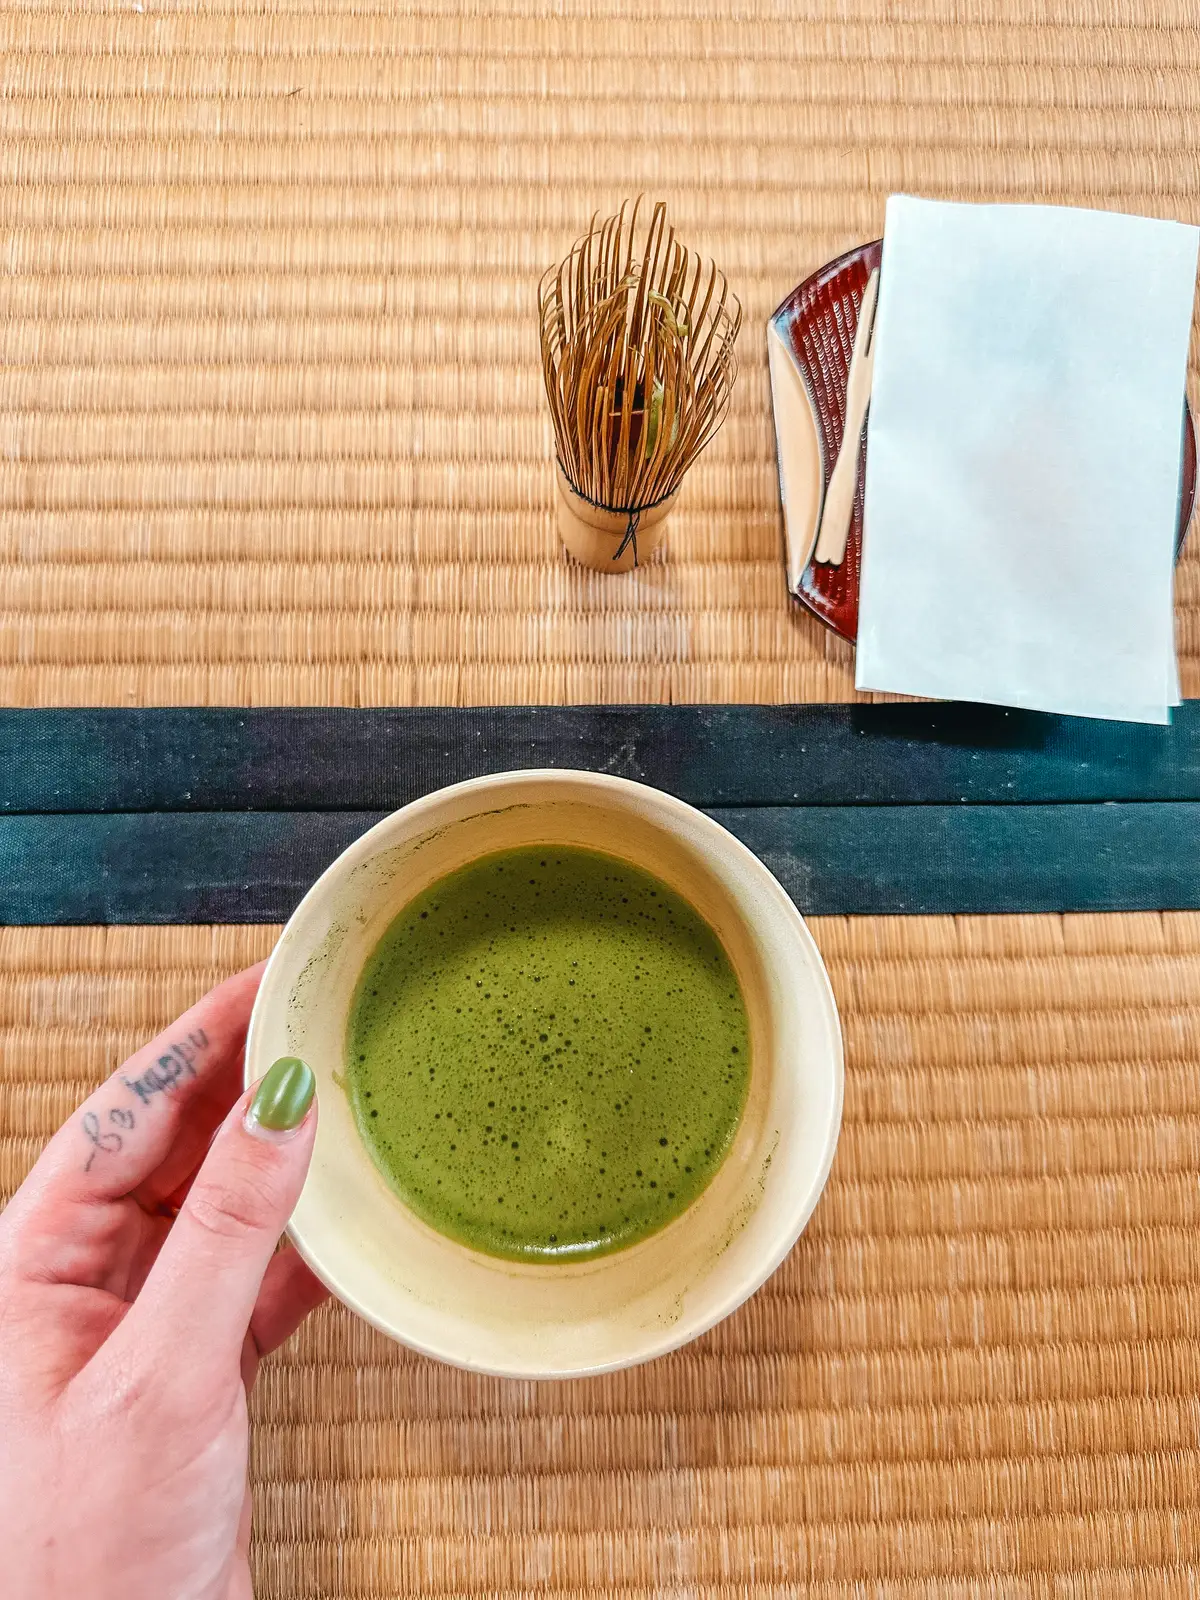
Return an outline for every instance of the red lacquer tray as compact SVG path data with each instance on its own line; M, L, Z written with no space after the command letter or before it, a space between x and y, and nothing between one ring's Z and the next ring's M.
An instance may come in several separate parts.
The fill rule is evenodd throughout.
M871 272L881 264L882 240L858 247L821 268L791 293L773 314L772 323L797 364L815 421L823 486L817 501L818 510L841 445L844 429L848 373L863 293ZM845 557L839 567L807 561L793 590L797 599L835 632L853 643L857 635L863 520L863 491L867 436L864 430L852 519ZM1185 401L1177 553L1183 546L1195 505L1197 482L1197 449L1195 427Z

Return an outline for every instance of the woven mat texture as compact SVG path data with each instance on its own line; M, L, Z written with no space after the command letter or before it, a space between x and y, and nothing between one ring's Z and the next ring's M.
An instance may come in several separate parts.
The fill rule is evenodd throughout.
M258 1600L388 1600L409 1594L724 1597L909 1600L1194 1596L1200 1589L1200 1143L1194 1073L1200 1034L1200 915L814 921L841 1007L848 1049L845 1125L830 1185L800 1243L768 1285L730 1320L682 1352L641 1369L597 1380L541 1385L473 1377L401 1350L340 1309L322 1311L264 1371L254 1395ZM269 949L272 929L9 930L0 941L0 1188L9 1189L90 1084L218 977Z
M1093 204L1200 221L1200 0L662 0L172 0L2 0L0 26L0 704L431 703L851 698L852 656L785 600L763 325L774 304L815 265L879 230L888 192ZM748 1307L686 1351L634 1373L557 1388L471 1378L400 1351L339 1310L324 1310L264 1372L255 1396L259 1600L388 1600L411 1592L903 1600L1200 1595L1200 1149L1194 1070L1200 1034L1200 917L818 921L849 1042L846 1124L831 1185L797 1251ZM690 477L663 559L622 580L573 569L557 545L534 315L536 278L599 211L640 190L667 200L688 239L721 261L746 307L741 374L727 428ZM269 948L269 928L0 932L0 1190L9 1190L88 1084L218 977ZM1183 691L1200 695L1200 548L1179 569L1178 605Z
M1200 0L994 0L456 0L95 0L84 9L46 0L5 0L0 10L0 703L347 703L845 699L853 694L851 655L785 599L765 353L764 320L787 291L824 259L880 230L887 193L1096 204L1200 221ZM666 199L687 239L722 263L746 308L741 377L725 432L691 475L664 562L625 580L586 574L568 564L552 528L551 440L537 359L536 278L601 211L640 191ZM1200 695L1200 548L1185 563L1178 586L1184 692Z

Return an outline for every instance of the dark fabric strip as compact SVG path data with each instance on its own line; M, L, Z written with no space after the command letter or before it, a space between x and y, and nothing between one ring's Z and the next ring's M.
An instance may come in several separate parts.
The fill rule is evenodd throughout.
M1091 910L1200 909L1200 803L1086 805L714 808L711 813L768 863L803 912L817 914L1024 912ZM0 817L0 920L12 924L273 922L284 920L322 869L375 819L372 813L339 811L322 813L230 812Z
M1180 708L1170 729L1116 724L964 705L750 707L746 706L545 708L12 710L0 712L0 813L264 810L388 811L443 785L486 773L542 766L602 770L653 784L700 806L813 806L1073 803L1104 800L1200 800L1200 701Z

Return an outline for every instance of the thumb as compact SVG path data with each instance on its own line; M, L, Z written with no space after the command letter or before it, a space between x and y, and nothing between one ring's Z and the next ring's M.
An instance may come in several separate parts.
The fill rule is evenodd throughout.
M315 1082L311 1069L296 1057L285 1057L276 1062L259 1083L240 1097L219 1130L136 1301L121 1329L137 1339L175 1338L186 1328L198 1365L229 1362L236 1370L264 1275L304 1184L316 1132Z

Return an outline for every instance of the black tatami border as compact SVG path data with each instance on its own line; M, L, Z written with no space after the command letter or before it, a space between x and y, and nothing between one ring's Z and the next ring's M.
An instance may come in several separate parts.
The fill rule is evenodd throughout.
M9 924L273 922L284 920L320 869L379 816L444 784L491 772L550 766L610 772L656 785L709 812L766 860L803 911L815 914L1023 912L1200 908L1200 706L1199 701L1182 707L1170 728L1148 728L960 705L521 708L32 710L0 712L0 920Z

